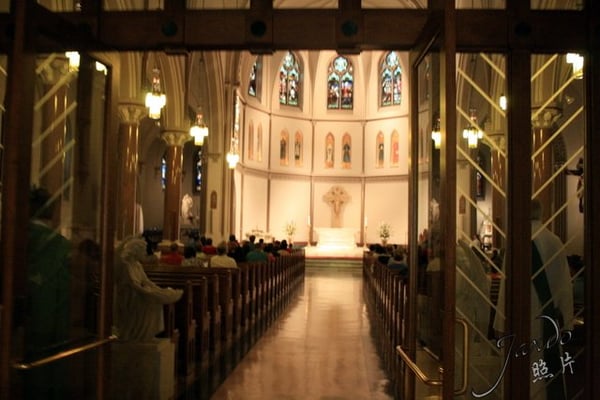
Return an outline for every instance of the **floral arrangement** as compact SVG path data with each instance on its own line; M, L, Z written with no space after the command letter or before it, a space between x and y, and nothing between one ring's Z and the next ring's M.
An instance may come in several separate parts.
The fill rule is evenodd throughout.
M294 221L288 221L285 226L285 231L288 237L292 237L295 234L296 230L296 225Z
M378 229L379 235L379 237L383 240L388 240L391 235L391 228L390 224L386 222L381 222Z

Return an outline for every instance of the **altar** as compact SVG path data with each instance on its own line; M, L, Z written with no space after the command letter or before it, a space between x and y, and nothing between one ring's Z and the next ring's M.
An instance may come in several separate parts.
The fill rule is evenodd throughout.
M305 249L306 257L311 258L315 257L322 258L362 258L363 248L357 246L359 230L355 228L341 228L315 227L314 232L316 237L317 245Z

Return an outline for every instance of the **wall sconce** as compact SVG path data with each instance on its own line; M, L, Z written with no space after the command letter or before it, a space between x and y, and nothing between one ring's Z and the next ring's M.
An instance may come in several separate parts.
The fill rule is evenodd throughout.
M463 130L463 138L467 140L468 146L470 148L476 148L478 144L478 140L483 139L483 132L478 128L477 123L476 110L471 108L470 113L470 125Z
M440 121L440 117L438 116L434 118L433 128L431 134L432 139L434 142L434 147L438 150L441 146L441 138Z
M576 53L567 53L566 57L566 61L567 63L572 64L573 72L575 79L582 79L583 77L583 73L584 57Z
M151 92L146 93L145 104L149 111L148 116L152 119L160 119L161 114L161 110L166 104L166 95L161 91L160 76L160 70L156 67L153 69L152 84Z
M204 138L209 135L209 130L203 119L202 109L198 107L195 124L191 126L190 130L190 134L194 139L194 144L197 146L202 146L204 142Z

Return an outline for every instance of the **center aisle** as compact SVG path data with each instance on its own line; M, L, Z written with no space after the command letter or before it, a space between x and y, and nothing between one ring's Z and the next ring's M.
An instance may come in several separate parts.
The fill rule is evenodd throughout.
M307 267L304 288L298 296L255 344L212 396L211 400L347 400L386 400L394 398L387 393L388 381L370 334L371 328L363 298L361 268L345 268Z

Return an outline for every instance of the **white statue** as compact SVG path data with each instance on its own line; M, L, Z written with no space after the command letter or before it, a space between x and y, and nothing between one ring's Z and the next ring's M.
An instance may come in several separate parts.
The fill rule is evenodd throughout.
M188 223L192 224L194 220L193 205L193 199L190 195L186 193L183 197L182 199L181 208L181 216L184 220L190 222Z
M114 301L115 313L115 326L119 340L130 341L146 341L151 340L159 333L164 330L163 311L163 304L173 303L181 298L183 291L178 289L166 288L159 287L148 278L140 261L146 254L146 241L140 238L132 237L123 241L117 249L114 270L115 297Z

